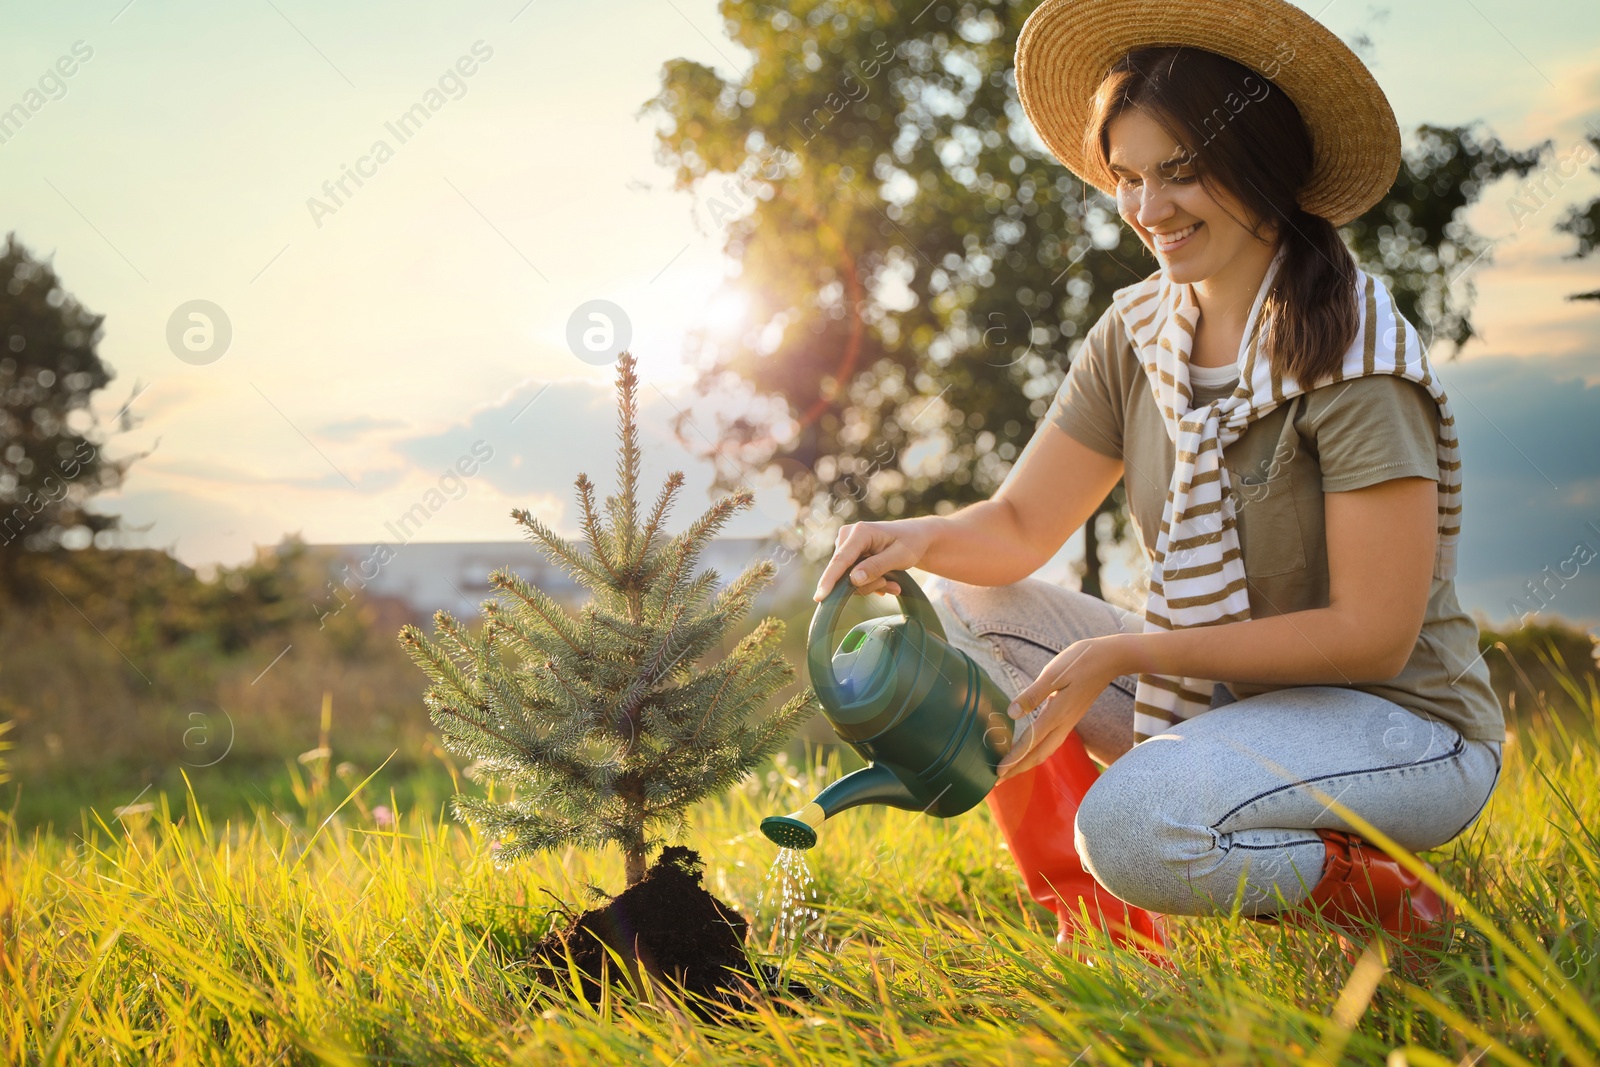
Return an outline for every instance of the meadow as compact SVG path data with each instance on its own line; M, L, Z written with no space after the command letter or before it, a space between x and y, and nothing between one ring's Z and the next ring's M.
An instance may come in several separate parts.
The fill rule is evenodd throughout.
M1463 837L1424 856L1462 915L1453 952L1420 984L1404 980L1371 951L1352 967L1325 931L1266 926L1238 916L1172 917L1174 974L1108 945L1084 963L1054 953L1052 917L1027 900L985 808L949 821L866 807L831 821L810 860L815 911L792 941L779 938L770 877L777 850L755 830L762 815L791 810L845 767L828 751L781 759L716 802L693 810L686 842L706 858L706 887L752 920L751 954L809 988L811 997L756 998L718 1023L701 1022L668 988L617 989L593 1006L564 988L536 985L524 957L533 940L623 881L620 856L569 851L497 871L488 844L429 804L334 774L327 756L288 763L290 803L214 819L190 790L156 793L118 810L84 810L75 828L6 826L0 870L0 1041L6 1063L615 1063L636 1064L757 1063L1412 1064L1593 1064L1600 1060L1600 745L1600 695L1589 673L1546 662L1563 687L1516 711L1504 777L1484 817Z

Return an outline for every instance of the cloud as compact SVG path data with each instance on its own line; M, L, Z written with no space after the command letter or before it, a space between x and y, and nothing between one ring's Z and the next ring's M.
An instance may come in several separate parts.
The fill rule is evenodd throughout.
M252 486L304 490L334 490L344 493L350 492L350 483L344 479L347 474L360 493L380 492L398 485L408 470L401 466L361 472L342 464L336 471L323 460L313 474L296 476L280 475L210 459L174 459L156 462L153 457L136 468L142 475L151 474L171 479L212 483L218 487Z
M512 500L526 501L530 497L562 502L556 514L529 501L523 504L563 535L578 533L575 479L585 472L595 484L598 502L618 491L618 418L615 385L610 381L559 379L545 385L527 384L446 431L396 442L394 450L423 468L442 471L480 439L494 449L494 459L483 464L478 477ZM670 472L684 471L686 482L676 496L666 524L672 533L683 529L722 493L711 493L712 467L679 441L670 424L681 406L642 381L637 396L641 456L638 494L641 510L650 507ZM742 472L756 494L755 505L736 514L721 531L728 536L760 536L794 521L796 510L780 478ZM704 440L689 426L685 431L700 450ZM509 524L503 536L516 537L516 530ZM710 426L699 427L710 437Z
M362 415L357 417L327 423L318 428L317 432L320 436L337 441L351 441L379 431L404 428L407 424L403 420Z
M1600 354L1553 357L1488 357L1437 368L1457 419L1463 462L1463 535L1457 588L1462 604L1500 624L1519 614L1514 598L1526 599L1526 584L1540 579L1547 567L1559 572L1581 541L1600 553ZM1588 625L1600 620L1600 561L1599 557L1564 584L1550 601L1550 612Z
M1528 133L1540 137L1551 137L1559 144L1582 135L1584 128L1591 128L1595 120L1594 101L1600 98L1600 60L1591 55L1558 70L1554 81L1526 118L1525 128Z
M1511 602L1548 567L1559 569L1581 539L1600 551L1600 534L1585 524L1600 526L1600 355L1490 356L1435 365L1456 415L1464 463L1464 532L1457 589L1463 607L1502 624L1517 613ZM444 471L481 439L495 451L474 478L569 536L578 534L574 481L581 470L595 482L599 499L616 491L617 426L614 385L609 381L557 380L546 385L528 383L446 430L398 440L392 447L420 474ZM669 517L669 528L678 532L709 504L711 469L679 443L670 424L679 406L645 383L638 394L642 451L639 496L647 506L671 470L684 470L688 479ZM757 506L739 514L724 530L731 535L764 535L792 521L795 511L781 482L757 483ZM1550 612L1590 625L1600 621L1600 562L1599 558L1559 591ZM503 529L483 530L485 539L516 539L521 533L508 519Z
M120 515L124 532L118 537L121 546L165 549L191 567L202 567L214 562L236 565L253 559L256 544L277 544L283 534L261 537L261 531L283 531L283 519L266 510L237 507L227 501L180 490L148 488L97 496L92 509L100 513Z

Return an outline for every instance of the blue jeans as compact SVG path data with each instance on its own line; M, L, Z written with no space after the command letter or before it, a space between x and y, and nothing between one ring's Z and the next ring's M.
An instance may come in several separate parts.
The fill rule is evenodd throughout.
M1476 823L1500 777L1501 743L1465 740L1456 729L1359 690L1333 685L1296 686L1237 700L1219 682L1211 709L1135 746L1132 724L1135 677L1122 675L1100 694L1076 728L1091 756L1107 767L1083 798L1072 833L1083 864L1104 887L1129 904L1167 914L1226 914L1237 901L1242 915L1272 913L1303 900L1320 878L1324 854L1318 827L1360 833L1312 789L1326 793L1410 851L1440 847ZM1083 593L1031 578L1006 586L973 586L936 577L923 584L942 620L966 630L954 638L1011 697L1032 681L1052 658L1074 641L1117 632L1142 632L1142 617Z

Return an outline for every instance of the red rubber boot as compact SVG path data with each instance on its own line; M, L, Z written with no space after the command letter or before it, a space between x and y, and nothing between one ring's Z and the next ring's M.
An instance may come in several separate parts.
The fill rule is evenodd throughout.
M1366 938L1369 923L1376 923L1389 941L1390 954L1402 972L1421 978L1437 968L1437 958L1415 952L1416 947L1441 952L1449 947L1454 909L1436 892L1389 855L1355 834L1331 829L1317 829L1325 848L1323 873L1306 899L1287 912L1251 917L1265 923L1281 922L1300 927L1310 926L1310 915L1319 914L1340 931L1339 940L1347 960L1354 963Z
M1058 915L1057 950L1078 952L1074 942L1084 931L1080 907L1086 908L1091 921L1110 934L1114 944L1135 949L1152 962L1167 969L1175 970L1167 953L1164 916L1125 903L1097 883L1081 862L1074 844L1074 822L1081 800L1100 773L1076 732L1069 733L1064 743L1046 760L1024 773L998 783L986 798L1032 898Z

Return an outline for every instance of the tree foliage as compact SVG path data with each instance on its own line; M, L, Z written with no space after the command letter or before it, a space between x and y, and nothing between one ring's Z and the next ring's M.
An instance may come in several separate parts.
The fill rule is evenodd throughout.
M113 460L104 455L90 404L93 394L107 386L114 374L96 352L104 316L90 313L68 293L49 262L38 259L11 232L0 252L0 593L30 593L19 581L18 552L55 549L77 536L81 548L96 534L119 527L118 517L89 511L86 505L93 495L117 487L136 456ZM125 407L118 419L123 430L133 425Z
M1570 207L1557 224L1557 230L1569 234L1577 240L1576 249L1568 258L1579 259L1589 257L1600 245L1600 197L1594 197L1586 205ZM1568 299L1581 300L1600 300L1600 289L1570 295ZM1600 133L1591 133L1585 138L1592 148L1600 153ZM1591 172L1600 176L1600 158L1590 166Z
M684 475L672 473L642 522L636 494L640 453L637 439L634 358L625 352L619 363L619 492L604 501L605 521L595 508L594 485L584 473L576 481L585 544L570 543L524 509L512 512L552 562L566 570L592 594L576 617L507 568L490 574L498 598L483 602L484 625L474 634L445 611L436 612L434 641L413 626L403 627L400 641L431 681L424 701L448 748L477 760L473 777L511 786L515 794L504 802L457 793L454 811L497 841L497 863L568 845L593 848L616 842L624 851L629 885L642 878L658 827L681 832L687 808L732 786L779 748L817 708L809 688L767 715L769 699L794 679L794 670L779 649L784 623L766 617L722 659L697 668L777 572L772 560L761 559L712 595L721 578L715 570L694 573L698 556L731 516L754 501L748 490L721 498L679 535L667 537L664 524Z
M1526 176L1551 147L1549 141L1524 150L1507 149L1492 133L1477 133L1476 124L1452 128L1419 125L1404 153L1399 175L1382 201L1343 228L1343 236L1363 269L1382 279L1394 294L1400 312L1422 332L1425 344L1436 351L1441 342L1450 342L1452 359L1476 333L1469 314L1476 292L1473 266L1492 259L1491 242L1460 221L1466 209L1478 200L1485 188L1506 175ZM1460 297L1452 290L1456 282L1463 283Z

